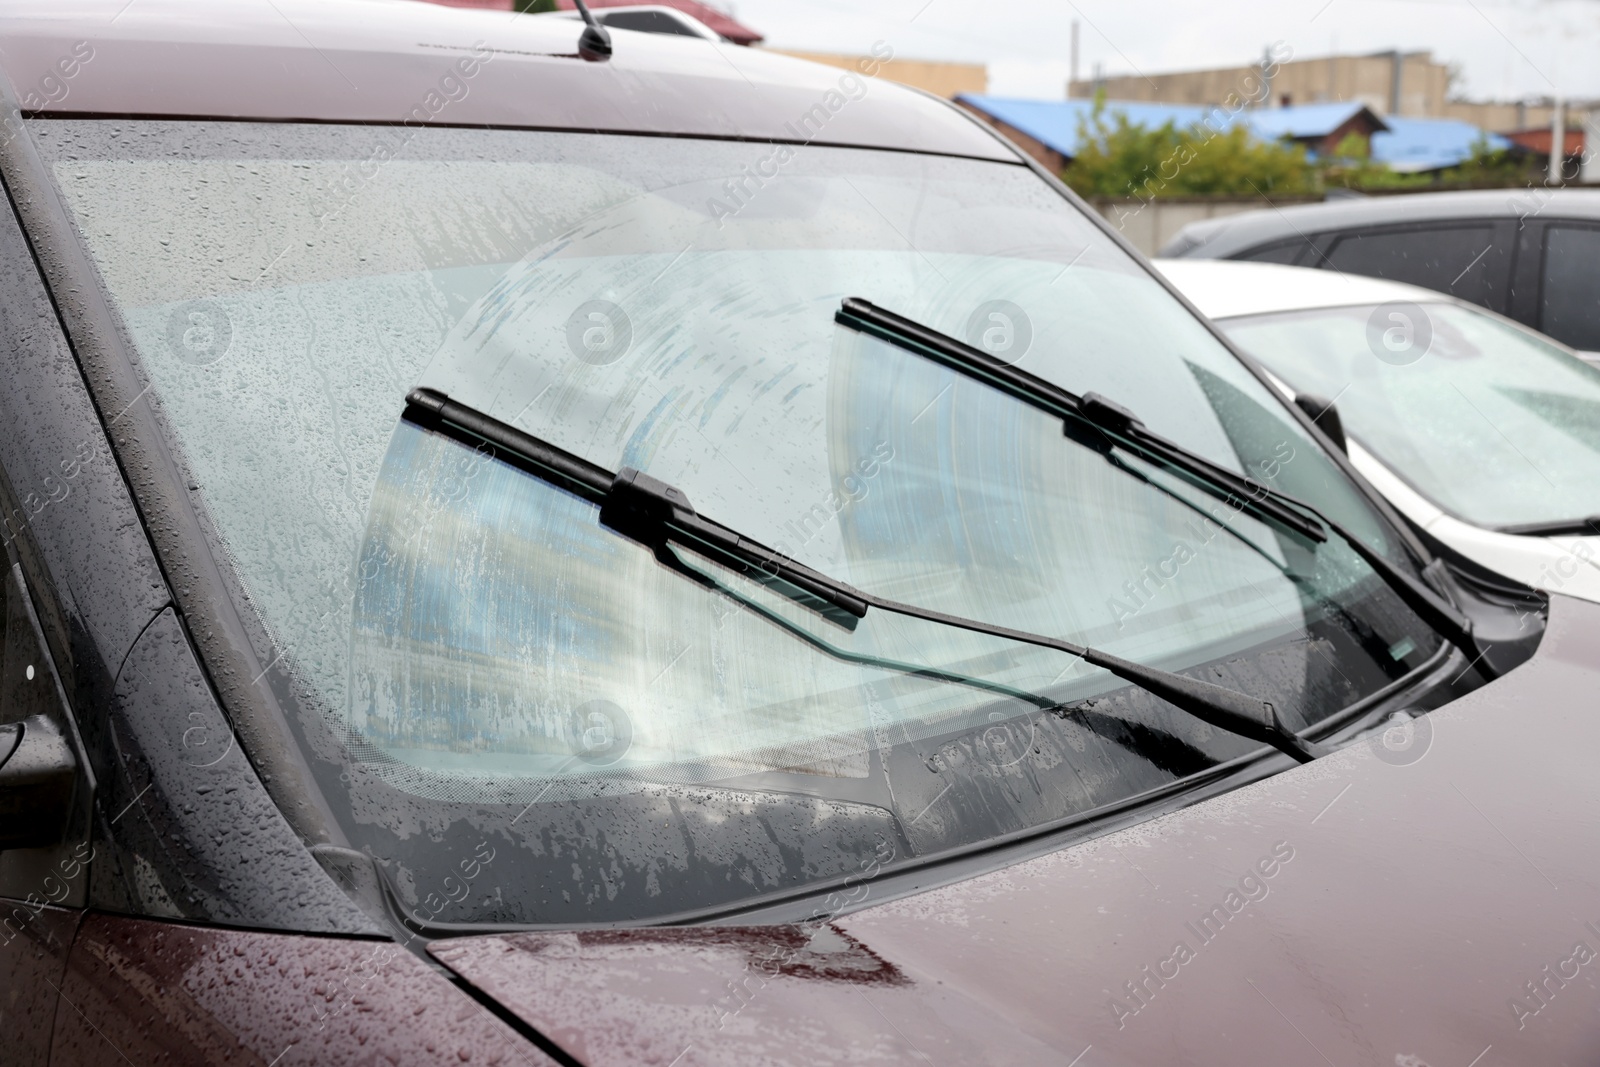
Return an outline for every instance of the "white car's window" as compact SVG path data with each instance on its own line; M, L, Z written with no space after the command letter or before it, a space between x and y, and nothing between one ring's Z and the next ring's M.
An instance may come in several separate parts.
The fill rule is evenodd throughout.
M1233 339L1296 390L1335 399L1347 432L1442 509L1481 527L1508 527L1566 523L1600 514L1600 371L1530 332L1473 309L1443 302L1418 305L1349 307L1224 320L1220 325Z
M1540 327L1547 334L1576 349L1593 352L1600 351L1600 277L1596 274L1600 261L1600 225L1550 225L1546 231L1540 290Z

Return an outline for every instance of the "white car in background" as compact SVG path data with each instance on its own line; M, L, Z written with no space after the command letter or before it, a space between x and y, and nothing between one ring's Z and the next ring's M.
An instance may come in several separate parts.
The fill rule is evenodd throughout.
M1158 260L1156 266L1242 350L1262 363L1278 385L1345 449L1355 467L1415 525L1447 548L1484 568L1536 588L1600 601L1600 371L1557 342L1492 312L1435 291L1383 280L1289 266L1216 260Z
M646 4L596 8L593 13L596 21L607 28L668 35L694 37L713 42L723 42L725 38L705 23L686 12L663 5L650 5ZM538 13L536 17L573 20L583 19L581 13L574 9Z

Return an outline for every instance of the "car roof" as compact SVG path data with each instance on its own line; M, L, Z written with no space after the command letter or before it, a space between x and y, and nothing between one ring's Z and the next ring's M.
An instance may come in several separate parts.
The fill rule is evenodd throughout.
M119 116L376 123L417 123L698 136L888 148L1018 162L1015 151L980 124L938 98L880 80L772 53L680 36L613 30L614 58L589 63L576 54L581 25L568 20L521 17L512 12L453 8L410 0L53 0L48 7L15 1L0 4L0 60L26 113L53 116ZM464 78L455 65L486 57Z
M1157 259L1154 264L1207 318L1218 319L1318 308L1373 305L1396 301L1416 303L1460 303L1454 298L1435 291L1396 282L1327 270L1250 262L1196 259Z
M1535 215L1600 219L1600 190L1532 187L1349 198L1324 203L1262 209L1187 224L1160 252L1166 257L1225 258L1273 241L1307 237L1324 231L1461 218L1477 219L1524 218Z

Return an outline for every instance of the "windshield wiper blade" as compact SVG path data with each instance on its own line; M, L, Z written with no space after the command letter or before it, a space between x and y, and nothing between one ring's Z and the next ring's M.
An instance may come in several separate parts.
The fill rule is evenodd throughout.
M1425 622L1463 652L1487 679L1499 675L1474 637L1470 620L1431 588L1406 573L1376 549L1312 505L1247 476L1238 474L1148 429L1133 412L1093 392L1075 394L963 342L859 298L845 298L834 320L840 325L864 333L928 359L1063 420L1065 434L1086 447L1097 448L1092 434L1100 440L1099 451L1118 447L1145 460L1175 470L1204 492L1315 543L1326 542L1330 531L1351 548Z
M668 545L677 544L760 580L820 614L839 612L860 620L873 608L950 627L1050 649L1079 658L1145 690L1212 726L1276 747L1302 763L1326 754L1326 748L1300 737L1282 722L1272 704L1209 682L1130 661L1089 646L910 605L865 592L812 569L740 533L697 514L682 490L626 466L615 474L433 390L418 387L407 396L408 406L524 460L524 469L599 506L601 523L653 550L665 566L681 569Z
M1149 431L1133 412L1096 393L1075 394L956 339L859 298L845 298L834 320L841 325L874 336L984 383L1028 405L1062 419L1069 435L1092 448L1095 440L1123 445L1125 449L1184 473L1201 488L1225 500L1237 499L1245 508L1317 544L1328 540L1320 523L1288 505L1271 488L1217 464Z

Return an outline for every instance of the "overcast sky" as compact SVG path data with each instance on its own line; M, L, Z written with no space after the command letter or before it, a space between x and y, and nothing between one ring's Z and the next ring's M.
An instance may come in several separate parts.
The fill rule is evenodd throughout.
M767 35L771 47L864 53L879 38L888 42L898 56L988 63L991 93L1060 99L1067 76L1071 22L1081 21L1080 71L1087 78L1099 62L1108 74L1168 71L1245 63L1260 56L1265 46L1282 39L1297 57L1319 57L1334 51L1431 50L1438 61L1460 63L1465 94L1474 99L1511 99L1560 93L1569 97L1600 97L1600 0L1119 0L787 0L721 0L742 21Z

